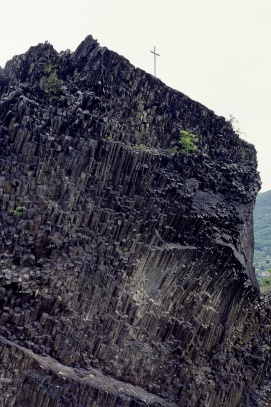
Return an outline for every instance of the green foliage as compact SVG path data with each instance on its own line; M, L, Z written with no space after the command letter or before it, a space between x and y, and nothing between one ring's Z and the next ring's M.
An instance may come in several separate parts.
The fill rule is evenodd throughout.
M230 119L229 117L228 121L233 131L241 137L246 137L246 133L240 128L238 124L239 122L236 118L236 117L230 114Z
M46 61L48 62L41 63L41 66L42 64L44 74L48 76L52 73L53 73L56 67L56 65L53 66L50 62Z
M240 153L241 157L241 159L243 162L246 158L246 153L244 149L242 147L241 151L241 155Z
M175 153L177 149L176 146L172 148L163 149L162 151L164 154L171 155Z
M270 268L271 252L271 190L266 192L258 194L254 211L254 266L257 274L261 271L265 271Z
M24 208L25 207L19 206L17 207L9 213L13 214L11 215L18 217L22 215Z
M49 60L45 60L45 62L41 62L40 64L42 68L43 75L41 78L40 85L49 98L53 99L57 99L58 97L61 93L61 82L58 77L56 70L57 66L56 65L52 65L50 61Z
M180 134L178 142L180 149L181 152L185 154L187 154L198 149L197 145L196 144L198 141L198 137L195 135L185 130L180 130Z
M52 72L48 78L47 77L45 92L51 97L55 97L59 95L61 91L60 86L60 82L56 73L54 72Z
M260 289L262 293L266 293L267 291L271 289L271 275L268 277L264 278L259 281Z

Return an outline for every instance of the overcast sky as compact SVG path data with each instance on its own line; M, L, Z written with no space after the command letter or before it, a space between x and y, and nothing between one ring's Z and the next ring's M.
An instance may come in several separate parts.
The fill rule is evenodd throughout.
M5 63L15 55L26 52L29 47L48 40L57 51L69 49L73 51L89 33L101 44L123 55L134 65L153 74L153 56L150 52L156 45L156 50L160 55L157 59L157 75L163 82L205 105L219 115L229 118L230 113L239 121L238 125L246 134L245 140L254 144L258 152L258 160L262 181L262 192L271 189L270 169L271 165L271 145L269 120L271 108L271 59L270 55L271 27L271 0L75 0L5 0L1 5L0 46L0 66L4 67Z

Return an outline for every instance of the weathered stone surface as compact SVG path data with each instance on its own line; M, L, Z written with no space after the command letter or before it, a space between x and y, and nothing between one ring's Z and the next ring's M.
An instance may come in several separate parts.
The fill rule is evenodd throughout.
M161 81L134 67L121 56L103 48L89 35L73 54L68 51L58 54L50 44L40 44L23 55L14 57L0 73L0 170L1 239L0 282L1 309L0 322L2 375L0 403L13 406L170 406L235 406L256 405L256 396L261 399L259 384L271 365L268 350L270 336L266 316L271 311L261 303L253 266L253 229L252 216L255 198L259 188L255 149L236 135L226 120L184 95L165 86ZM178 151L179 129L190 130L199 137L198 151L185 155Z

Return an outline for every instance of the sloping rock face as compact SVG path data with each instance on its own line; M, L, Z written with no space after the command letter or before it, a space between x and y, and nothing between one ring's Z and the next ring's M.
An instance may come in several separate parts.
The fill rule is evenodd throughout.
M268 369L270 362L258 337L267 313L259 301L259 291L253 268L253 207L260 184L254 147L239 138L226 120L184 95L165 86L161 81L131 65L125 58L103 48L89 35L73 54L68 51L58 54L50 44L40 44L23 55L14 57L0 73L0 136L1 274L0 357L1 363L0 406L174 406L231 407L257 402L248 394ZM188 154L178 151L179 129L188 130L199 137L198 150Z

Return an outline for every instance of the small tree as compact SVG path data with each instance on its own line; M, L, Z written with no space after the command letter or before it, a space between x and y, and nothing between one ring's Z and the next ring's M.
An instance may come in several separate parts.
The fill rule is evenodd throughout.
M185 130L180 130L180 134L179 138L178 143L180 147L180 151L185 154L187 154L191 151L194 151L198 149L198 148L196 144L198 141L198 137L195 135Z
M40 61L40 65L42 69L43 74L40 80L40 85L41 89L45 92L50 99L57 99L61 93L61 82L58 77L57 72L56 74L57 65L52 65L48 58L41 62Z
M48 78L47 78L45 91L49 96L54 97L58 96L59 95L61 91L60 86L60 81L58 78L57 74L54 72L53 73L52 72Z

